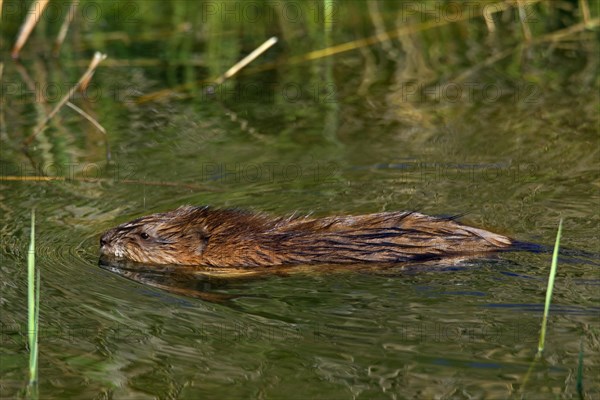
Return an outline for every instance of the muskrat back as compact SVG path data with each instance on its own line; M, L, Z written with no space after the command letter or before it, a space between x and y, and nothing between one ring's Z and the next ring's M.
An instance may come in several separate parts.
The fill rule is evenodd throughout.
M104 233L100 239L101 253L108 256L149 264L201 265L219 267L243 267L325 263L332 264L377 262L388 263L466 255L500 250L510 246L512 242L508 237L462 224L451 218L433 217L414 212L386 212L355 216L339 216L318 218L302 217L270 217L264 214L227 209L214 209L207 207L182 206L175 210L146 216L118 226Z

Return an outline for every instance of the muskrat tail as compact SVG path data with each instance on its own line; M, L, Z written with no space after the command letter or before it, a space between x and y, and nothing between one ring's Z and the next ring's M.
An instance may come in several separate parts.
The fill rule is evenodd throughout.
M546 246L530 242L521 241L513 240L510 250L519 251L525 251L533 253L546 253L551 252L554 248Z
M600 266L600 254L586 251L584 250L573 249L561 247L559 250L559 257L569 257L560 259L559 262L563 262L569 264L585 263ZM547 246L534 243L514 240L510 248L505 249L511 251L523 251L540 254L540 253L547 254L551 254L553 251L553 246ZM599 262L595 262L594 260L599 260Z

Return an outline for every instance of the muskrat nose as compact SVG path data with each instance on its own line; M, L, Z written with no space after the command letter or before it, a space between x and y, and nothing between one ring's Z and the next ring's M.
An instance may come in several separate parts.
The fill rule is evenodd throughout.
M100 246L102 247L108 244L109 240L109 232L107 232L103 234L100 239Z

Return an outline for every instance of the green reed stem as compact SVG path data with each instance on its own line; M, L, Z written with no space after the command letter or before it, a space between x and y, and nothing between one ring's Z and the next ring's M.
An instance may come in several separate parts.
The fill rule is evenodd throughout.
M544 312L538 346L538 350L534 359L530 365L524 379L520 389L520 393L524 393L527 384L532 371L540 358L544 349L547 321L556 273L559 248L560 246L560 240L562 233L562 225L563 221L561 218L559 224L552 259L550 275L548 281Z
M553 254L551 267L546 294L545 304L543 317L542 324L538 346L538 351L535 357L540 357L544 349L545 339L546 334L547 322L552 295L555 278L556 274L557 267L558 255L560 244L560 240L562 232L562 224L563 222L561 218L559 224Z
M39 311L39 304L40 280L39 271L37 271L37 280L36 280L35 257L35 210L32 210L31 217L31 230L27 264L28 264L28 340L30 353L29 364L29 386L34 386L37 382L38 372L37 368L38 364L38 333Z

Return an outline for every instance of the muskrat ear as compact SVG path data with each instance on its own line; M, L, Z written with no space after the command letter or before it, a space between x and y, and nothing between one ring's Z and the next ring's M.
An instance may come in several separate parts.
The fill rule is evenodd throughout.
M197 210L199 208L189 205L181 205L183 206L179 206L174 212L180 214L187 214Z
M196 235L198 239L198 244L195 249L195 250L198 254L202 254L207 246L209 241L209 235L203 230L199 230Z

